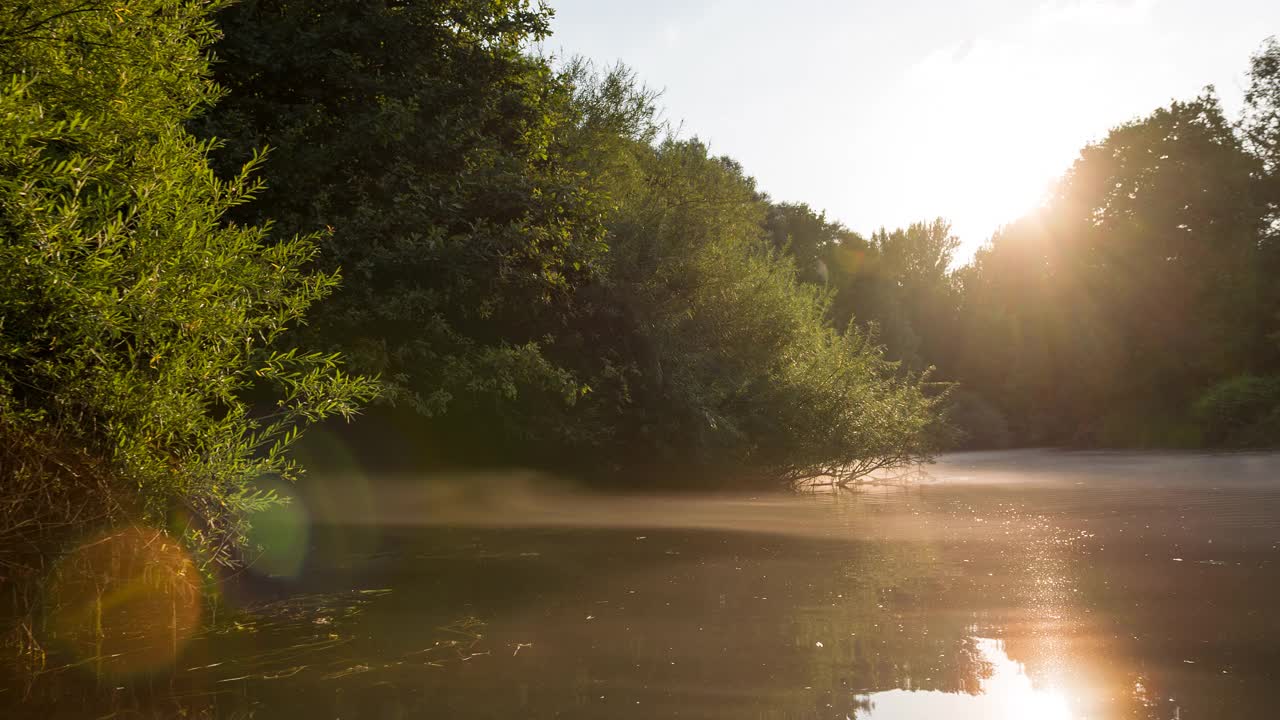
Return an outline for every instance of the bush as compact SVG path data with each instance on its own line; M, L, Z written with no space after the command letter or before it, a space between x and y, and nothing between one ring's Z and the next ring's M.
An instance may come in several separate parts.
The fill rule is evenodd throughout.
M654 146L634 143L610 191L619 206L611 221L604 283L592 289L596 314L586 320L582 332L618 371L587 376L594 390L579 403L578 422L613 429L600 449L604 458L688 468L710 483L717 478L804 481L825 475L848 481L882 467L904 465L926 458L934 449L938 396L920 375L903 375L873 336L860 333L855 325L841 333L827 321L828 292L798 279L795 264L772 248L765 235L766 206L750 177L733 160L712 155L705 143L668 138Z
M373 391L371 382L341 373L336 356L271 349L282 332L336 285L337 277L304 271L316 252L309 237L269 244L264 229L224 224L226 210L251 198L256 186L243 175L226 183L216 178L205 161L209 147L184 132L182 124L194 109L217 98L217 89L208 81L205 48L213 35L205 1L127 0L116 3L51 0L0 12L0 38L4 38L0 86L0 489L1 575L11 582L38 576L69 539L110 526L173 527L206 562L234 562L245 537L247 516L276 500L256 488L262 477L294 478L298 470L286 452L302 426L330 415L350 416ZM256 407L243 399L251 388L265 400L268 386L279 392L268 406Z
M1195 401L1192 411L1203 432L1205 439L1212 444L1228 446L1259 446L1274 445L1280 437L1280 378L1240 375L1216 384Z

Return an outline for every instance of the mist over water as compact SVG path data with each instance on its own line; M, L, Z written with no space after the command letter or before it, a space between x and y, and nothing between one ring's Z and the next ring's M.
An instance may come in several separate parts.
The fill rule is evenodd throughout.
M221 717L933 718L1272 718L1280 693L1272 679L1280 666L1280 628L1271 611L1280 581L1280 457L1274 454L1080 453L1021 451L950 455L906 478L844 492L618 495L582 491L560 481L519 473L447 478L368 478L356 473L309 479L287 513L268 525L263 557L221 587L222 616L187 641L169 669L106 683L82 665L48 672L31 688L10 684L0 697L18 717L79 717L88 711Z
M367 478L359 473L309 477L302 490L312 524L399 527L587 528L608 529L658 528L741 532L827 539L932 537L941 532L989 531L979 516L884 512L925 497L965 498L976 492L983 499L1014 493L1001 507L1003 524L1030 517L1025 511L1078 511L1101 518L1137 511L1200 510L1168 530L1208 521L1274 524L1264 517L1265 506L1240 501L1251 496L1271 497L1278 479L1277 454L1264 452L1224 454L1181 452L1072 452L1049 450L956 453L931 464L876 474L866 484L843 491L820 485L794 492L763 489L751 492L610 493L583 488L565 479L523 471ZM854 522L849 513L876 509L875 522ZM1222 505L1233 515L1221 515Z

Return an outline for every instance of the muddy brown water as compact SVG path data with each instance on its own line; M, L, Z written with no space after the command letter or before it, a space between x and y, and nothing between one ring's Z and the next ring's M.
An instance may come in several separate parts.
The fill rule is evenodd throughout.
M372 483L356 474L315 480L287 513L264 524L266 555L253 571L223 582L220 618L181 645L165 669L129 668L129 653L89 662L51 641L52 658L36 682L11 678L0 690L0 716L9 717L502 718L951 718L1092 718L1280 718L1280 454L1083 453L1019 451L949 455L898 483L853 491L696 496L588 495L537 480L503 475L424 484L406 480Z

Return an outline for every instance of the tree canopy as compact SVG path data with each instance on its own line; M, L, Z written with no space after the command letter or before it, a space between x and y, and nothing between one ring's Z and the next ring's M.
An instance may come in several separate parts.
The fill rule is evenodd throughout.
M281 333L337 286L337 276L306 270L317 250L310 237L293 237L267 243L265 228L224 222L228 211L254 197L253 163L230 180L217 179L205 160L210 147L184 131L183 120L219 95L208 77L205 50L215 31L203 4L161 0L103 3L69 0L13 6L1 12L0 165L0 466L5 496L0 523L6 575L19 578L68 537L121 523L143 523L181 533L212 562L236 561L250 514L276 499L257 483L265 477L294 478L299 470L286 452L302 426L331 415L351 417L373 393L372 382L344 374L336 356L278 344ZM244 399L250 387L263 387L261 404Z
M246 0L221 12L216 78L230 94L195 125L202 134L223 139L230 170L266 146L272 148L265 169L267 190L237 216L255 222L269 221L286 233L321 233L319 265L327 271L344 269L345 290L326 301L310 326L315 341L346 351L357 368L384 377L391 400L431 417L493 402L510 412L521 393L547 393L570 399L581 391L578 381L546 355L546 346L572 306L573 290L597 270L604 243L601 205L590 180L573 163L559 139L571 121L570 88L544 61L527 54L527 44L548 34L549 12L521 0L377 3L360 0Z
M929 406L918 383L895 376L873 343L831 329L824 292L798 280L795 262L767 242L770 208L740 165L663 131L655 99L624 66L600 71L578 60L554 68L550 59L529 54L529 43L546 36L549 11L520 2L368 3L338 0L248 1L223 12L217 78L231 94L196 124L200 132L229 139L225 155L232 167L264 144L273 146L264 170L269 191L246 209L250 221L270 219L287 232L322 232L321 267L344 270L345 290L319 307L307 335L348 355L356 367L388 380L390 402L415 410L421 419L377 411L389 423L414 425L434 442L436 460L530 463L568 469L649 467L654 461L723 476L729 467L762 476L805 474L875 457L893 444L892 463L926 454ZM814 405L826 382L839 402ZM872 426L900 435L895 444L873 434Z

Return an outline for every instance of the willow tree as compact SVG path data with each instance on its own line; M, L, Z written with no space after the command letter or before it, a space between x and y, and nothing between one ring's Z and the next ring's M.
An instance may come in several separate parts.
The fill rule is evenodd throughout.
M315 255L315 243L305 236L268 244L265 228L225 223L223 214L253 197L252 165L229 182L216 179L205 160L210 147L189 135L182 126L195 110L216 100L219 92L208 78L206 48L214 36L206 2L179 0L51 0L6 5L0 14L0 423L0 574L11 582L32 576L68 538L116 524L141 524L183 532L208 562L234 562L252 512L276 500L255 483L263 477L295 478L299 470L286 453L302 426L330 415L351 416L374 389L369 381L343 374L337 356L275 346L281 332L336 286L337 276L303 270ZM253 386L255 399L274 387L271 401L248 403L242 397Z

